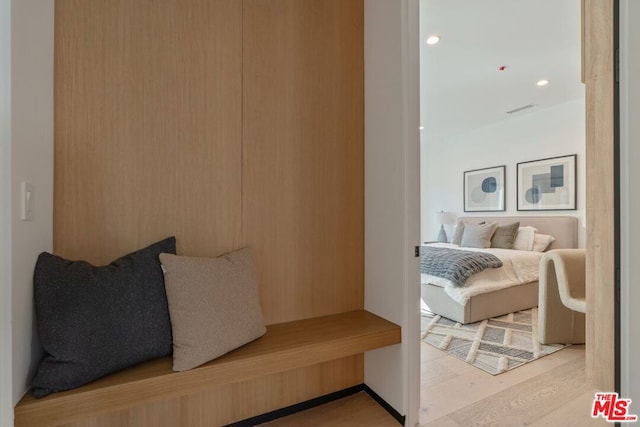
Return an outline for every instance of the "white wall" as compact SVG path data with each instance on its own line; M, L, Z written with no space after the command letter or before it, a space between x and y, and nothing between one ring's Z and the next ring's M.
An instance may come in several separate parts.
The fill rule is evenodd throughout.
M640 289L637 282L640 277L640 248L637 243L640 239L640 226L638 222L640 215L640 192L637 187L640 180L640 144L640 124L637 119L640 115L640 85L637 80L640 70L640 29L637 24L640 20L640 3L635 0L620 0L621 97L620 101L621 125L621 187L620 192L621 214L621 345L621 394L626 398L632 398L631 413L640 415L640 367L637 362L640 351L640 314L636 307L640 299Z
M53 46L54 2L47 0L12 0L11 5L11 153L11 221L12 341L10 346L12 355L12 400L15 405L28 388L31 375L40 357L40 350L34 332L33 287L32 282L33 270L37 256L41 251L52 251L53 197ZM34 221L20 221L20 185L21 181L30 181L34 186L33 211Z
M407 416L406 425L411 426L418 422L420 366L419 355L419 272L418 259L413 257L413 248L419 241L419 136L417 131L419 119L418 78L418 2L414 0L365 0L365 308L402 326L402 344L370 352L365 355L365 383L402 414Z
M463 213L463 171L506 165L506 212L496 212L496 215L569 215L579 217L581 225L579 243L584 248L585 206L585 110L584 99L579 99L567 103L514 117L464 134L452 136L445 140L435 141L423 138L421 142L421 210L422 214L421 229L422 242L436 240L440 224L435 223L434 212L442 210L453 213L457 217L474 213ZM577 211L564 211L518 212L516 208L516 163L558 156L577 153ZM448 236L451 236L452 225L446 228ZM485 216L490 213L480 213Z
M13 398L12 393L11 308L11 176L11 128L10 97L11 75L10 71L11 57L11 0L0 0L0 427L10 427L13 422L12 414Z

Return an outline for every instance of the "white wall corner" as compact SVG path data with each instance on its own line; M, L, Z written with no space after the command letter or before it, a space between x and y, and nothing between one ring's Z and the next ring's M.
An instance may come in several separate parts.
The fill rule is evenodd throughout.
M11 223L12 325L12 400L14 405L25 393L41 353L35 334L33 298L33 271L38 253L52 250L53 212L53 51L54 29L54 2L47 0L12 0L11 5L11 130L10 134L11 158ZM28 181L34 185L33 221L20 221L21 181Z
M419 400L419 260L413 256L413 246L419 243L419 137L418 133L419 109L418 99L417 0L365 0L365 308L400 325L403 330L403 344L370 352L365 355L365 383L383 398L401 414L407 416L406 425L413 425L418 422Z

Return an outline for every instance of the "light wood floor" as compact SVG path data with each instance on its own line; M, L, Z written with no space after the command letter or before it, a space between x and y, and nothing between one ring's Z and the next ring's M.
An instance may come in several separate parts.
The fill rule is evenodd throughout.
M583 426L610 425L601 418L593 420L590 415L595 389L585 382L584 345L574 345L510 371L496 376L490 375L427 344L422 342L422 370L420 424L424 427L517 426Z
M423 342L422 347L422 371L420 423L422 427L521 426L599 426L610 425L601 418L595 420L589 417L595 389L586 384L584 370L584 346L572 346L500 375L492 376L445 353ZM398 427L399 423L366 394L362 392L344 399L268 423L268 426L349 426Z

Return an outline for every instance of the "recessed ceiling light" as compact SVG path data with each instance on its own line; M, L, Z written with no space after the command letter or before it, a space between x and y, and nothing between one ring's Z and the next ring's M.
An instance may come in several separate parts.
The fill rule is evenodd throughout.
M419 126L419 130L424 130L424 126Z
M440 40L440 36L438 35L430 35L426 40L426 44L430 45L434 45L438 43Z
M549 84L549 80L544 79L540 79L536 84L541 87Z

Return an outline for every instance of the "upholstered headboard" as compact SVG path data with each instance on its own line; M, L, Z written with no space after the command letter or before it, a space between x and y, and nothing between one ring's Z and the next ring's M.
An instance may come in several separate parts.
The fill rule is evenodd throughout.
M578 227L579 223L578 218L567 216L511 216L489 217L474 217L460 217L459 220L466 220L494 222L501 224L511 223L519 221L521 226L533 226L541 233L552 235L556 240L551 244L547 250L563 248L578 248Z

